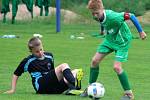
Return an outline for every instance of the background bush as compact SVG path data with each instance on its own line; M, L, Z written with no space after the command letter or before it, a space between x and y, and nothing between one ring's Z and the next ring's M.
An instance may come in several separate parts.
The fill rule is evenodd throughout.
M116 11L124 11L133 13L137 15L142 15L145 11L146 8L145 7L146 2L145 2L142 0L143 1L139 0L114 0L112 1L108 0L104 0L104 2L105 8L112 9Z

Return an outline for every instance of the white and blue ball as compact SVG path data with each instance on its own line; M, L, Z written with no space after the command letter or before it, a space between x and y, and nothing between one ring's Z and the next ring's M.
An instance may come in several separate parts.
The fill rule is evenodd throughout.
M87 91L88 95L90 98L94 98L98 99L103 97L105 93L105 89L103 85L103 84L95 82L95 83L90 84L88 87Z

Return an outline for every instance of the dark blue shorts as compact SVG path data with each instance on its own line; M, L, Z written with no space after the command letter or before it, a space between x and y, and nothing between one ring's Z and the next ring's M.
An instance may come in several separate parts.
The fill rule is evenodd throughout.
M68 89L68 87L66 83L64 81L64 79L63 79L60 81L59 82L55 73L55 70L52 70L50 71L45 75L43 77L39 78L38 82L39 84L39 91L38 89L37 93L42 94L60 94L64 92L64 91Z

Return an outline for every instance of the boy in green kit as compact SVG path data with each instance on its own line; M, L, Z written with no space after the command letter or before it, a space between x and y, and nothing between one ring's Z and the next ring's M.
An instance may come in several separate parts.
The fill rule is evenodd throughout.
M11 0L2 0L2 7L1 12L3 15L3 23L7 22L6 21L6 16L9 11L10 13L9 2Z
M46 16L48 16L49 12L50 2L50 0L36 0L35 5L39 7L40 9L40 16L44 15L43 14L43 7L44 5L45 15Z
M6 21L6 16L9 11L10 13L10 9L9 5L10 1L12 2L12 24L16 23L15 22L15 18L17 14L18 8L18 6L20 2L20 0L6 0L2 0L2 7L1 12L3 15L3 23L7 22ZM22 0L22 1L26 6L28 10L31 14L32 19L33 17L33 0Z
M88 4L88 7L91 12L92 12L93 18L101 24L101 34L105 34L105 38L103 42L103 43L98 46L97 51L94 56L91 63L90 74L89 80L89 84L96 82L97 79L99 74L99 65L105 56L113 52L115 52L114 70L116 72L119 79L122 87L124 90L124 95L121 100L133 100L134 98L128 79L127 75L122 67L122 62L123 62L127 61L128 55L128 50L131 42L132 36L132 35L128 26L125 21L127 20L131 20L135 26L139 33L141 39L143 40L146 38L146 34L142 29L139 23L134 14L129 13L125 12L118 13L111 10L106 10L103 8L103 4L101 0L90 0ZM87 96L87 89L85 89L84 93L81 94L81 96Z

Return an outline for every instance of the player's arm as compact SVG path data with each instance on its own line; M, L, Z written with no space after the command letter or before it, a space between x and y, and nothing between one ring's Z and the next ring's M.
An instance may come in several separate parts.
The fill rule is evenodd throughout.
M19 78L25 70L23 69L26 69L22 66L26 66L25 65L27 61L26 57L25 59L21 61L21 62L14 72L13 77L12 75L11 89L3 93L5 93L10 94L15 93L17 84L18 77Z
M146 38L146 34L143 30L139 22L135 16L134 14L128 13L124 13L124 20L129 20L130 19L133 23L138 31L141 39L145 39Z
M101 27L100 31L100 35L104 35L104 26L101 25L100 27Z
M20 76L18 76L14 74L12 78L11 89L3 93L10 94L14 93L16 89L17 81L19 77Z

